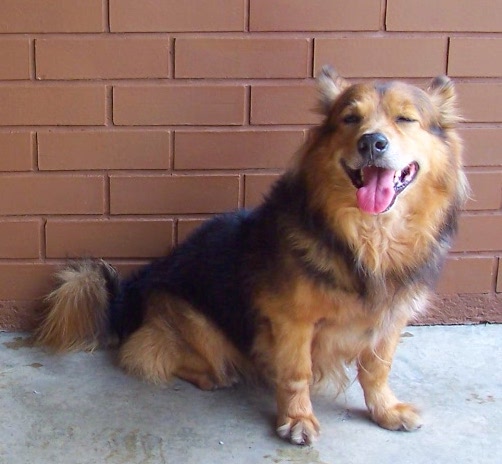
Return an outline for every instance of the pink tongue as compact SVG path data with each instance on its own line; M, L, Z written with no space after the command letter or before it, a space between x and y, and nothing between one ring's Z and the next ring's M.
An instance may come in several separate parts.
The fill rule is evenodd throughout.
M395 171L390 169L385 169L372 166L363 169L364 186L358 189L357 194L357 200L359 208L363 211L372 214L378 214L384 211L389 207L395 196L394 185L394 179Z

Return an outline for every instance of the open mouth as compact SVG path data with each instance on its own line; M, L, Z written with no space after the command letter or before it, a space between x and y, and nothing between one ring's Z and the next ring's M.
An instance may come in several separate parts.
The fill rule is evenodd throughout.
M341 164L357 191L357 199L358 205L361 210L371 214L379 214L388 211L393 205L398 195L406 189L415 178L419 169L418 163L413 162L401 170L396 170L378 167L373 165L368 165L360 169L351 169L343 159Z

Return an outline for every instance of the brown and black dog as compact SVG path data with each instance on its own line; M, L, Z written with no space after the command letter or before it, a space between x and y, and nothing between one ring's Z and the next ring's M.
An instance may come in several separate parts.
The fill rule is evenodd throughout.
M276 183L262 205L251 211L237 211L212 218L167 256L156 260L120 283L115 270L101 259L72 262L58 274L60 284L48 297L49 307L37 335L40 342L56 350L91 349L118 335L120 364L128 371L152 382L165 382L175 375L207 390L232 385L242 376L257 375L271 382L277 395L277 434L297 444L311 443L319 434L319 424L311 408L310 389L324 378L343 385L345 365L355 363L371 417L383 428L413 430L422 424L414 406L398 401L388 385L388 375L401 332L409 320L424 310L456 229L458 213L468 189L461 162L461 143L454 128L458 121L453 83L445 76L434 79L427 91L399 82L350 84L327 68L318 78L324 121L310 132L309 138L285 174Z

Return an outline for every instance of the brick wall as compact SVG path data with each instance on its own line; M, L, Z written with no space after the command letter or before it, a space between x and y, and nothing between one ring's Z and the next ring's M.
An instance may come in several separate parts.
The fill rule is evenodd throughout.
M466 165L474 194L461 221L461 232L439 286L441 298L429 321L502 321L502 266L498 266L502 248L502 59L502 3L496 0L447 0L189 0L1 0L0 9L0 327L26 328L32 325L39 298L50 286L50 273L69 256L92 255L107 257L125 271L166 251L209 215L238 207L255 205L305 137L306 129L319 119L311 110L315 104L314 76L322 64L331 63L349 79L402 78L423 86L432 76L447 73L457 81L465 121L461 130L466 142Z

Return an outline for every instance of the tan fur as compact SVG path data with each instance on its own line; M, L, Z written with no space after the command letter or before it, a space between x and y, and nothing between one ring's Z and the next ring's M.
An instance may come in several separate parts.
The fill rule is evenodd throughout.
M376 93L361 85L361 93L367 93L358 106L358 113L366 116L365 122L358 129L357 133L339 131L323 145L313 143L303 152L299 162L299 169L309 173L308 179L311 185L313 206L325 211L336 230L342 229L343 234L353 249L357 251L362 262L378 273L383 274L388 270L412 265L428 256L430 243L450 205L452 197L458 197L458 202L463 203L468 191L466 178L460 168L462 164L460 140L452 128L457 119L453 86L449 80L437 77L431 86L431 99L436 102L438 113L434 115L442 121L450 142L449 152L455 156L450 160L445 149L423 130L429 121L419 121L420 125L403 130L392 122L393 112L400 112L404 102L411 101L407 94L410 88L398 85L386 99L387 108L379 103ZM386 215L361 215L355 203L355 197L349 186L350 182L342 170L326 166L327 153L335 153L330 162L335 165L343 157L351 157L350 153L355 151L355 141L363 134L375 129L386 135L392 144L402 147L402 151L412 152L423 170L427 170L430 176L418 176L415 187L402 194L407 196L407 201L398 201ZM331 89L324 97L329 100L335 92ZM413 116L420 118L415 109ZM437 150L444 152L438 157ZM429 156L432 151L437 156ZM317 141L315 133L312 138ZM341 90L347 87L343 84Z
M370 311L355 297L349 298L341 292L320 291L315 285L300 276L287 291L278 295L265 295L258 303L270 324L261 330L254 346L255 361L269 378L275 380L278 409L278 433L296 443L312 442L320 431L310 403L310 392L317 383L327 381L333 383L341 392L347 381L346 366L355 361L360 365L360 379L367 398L368 407L377 423L387 428L413 430L422 425L414 408L408 409L397 401L387 385L387 379L395 346L402 330L414 313L422 311L426 303L427 295L417 290L417 299L415 308L385 297L385 289L378 305ZM392 420L379 417L391 406L405 410ZM371 382L372 376L366 375L365 369L378 378ZM394 313L388 312L392 306Z
M204 390L209 390L231 386L238 381L238 372L244 372L245 360L216 327L203 316L184 302L174 297L157 296L151 299L149 305L152 309L142 327L131 336L120 349L119 364L127 371L154 383L167 382L174 376L187 380Z
M327 112L331 106L333 101L338 97L340 93L350 85L345 79L338 75L334 69L328 66L324 66L321 71L317 80L318 91L320 96L319 101L319 109L322 114Z
M462 204L468 190L466 179L461 169L461 147L459 138L452 128L458 119L455 112L453 86L446 77L433 80L429 97L433 104L419 112L408 87L397 84L381 102L372 87L361 85L355 93L359 100L357 111L365 120L357 129L340 130L340 119L332 120L338 130L324 140L315 129L304 151L300 154L295 169L307 174L312 209L321 211L358 257L361 265L372 271L375 288L368 290L373 294L371 307L366 306L357 298L342 290L353 290L353 283L346 276L343 260L334 260L315 248L301 232L291 230L289 241L323 271L332 271L337 277L342 291L329 291L311 283L300 276L291 280L282 291L264 292L257 301L261 312L269 322L261 332L253 348L257 362L263 364L262 369L275 379L278 409L278 434L296 443L311 442L318 435L318 424L313 414L309 395L313 383L328 377L342 387L346 378L344 368L346 364L356 360L359 367L359 378L372 417L380 426L393 430L412 430L421 426L421 420L415 408L396 399L387 383L393 356L401 331L409 320L424 310L430 296L428 288L410 285L404 295L396 298L395 291L402 275L409 269L427 263L437 234L451 208ZM384 133L400 152L419 162L421 171L413 186L403 193L389 212L381 215L362 214L356 205L354 192L346 175L339 167L341 157L351 158L356 150L355 143L362 134L374 131ZM328 118L339 118L341 110L336 107L338 97L347 87L346 81L324 71L320 77L323 106ZM437 119L448 140L447 148L437 142L436 137L425 130ZM402 111L408 111L418 122L403 128L396 125L393 118Z
M46 313L35 335L39 343L59 352L75 350L93 350L97 348L105 335L107 319L108 295L106 288L106 280L101 270L104 265L110 273L115 274L114 270L103 261L96 262L89 260L84 260L72 264L61 270L56 276L58 287L46 297L46 303L49 309Z

